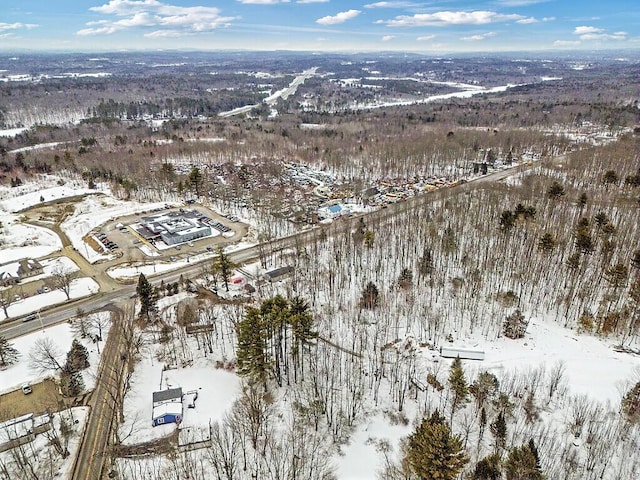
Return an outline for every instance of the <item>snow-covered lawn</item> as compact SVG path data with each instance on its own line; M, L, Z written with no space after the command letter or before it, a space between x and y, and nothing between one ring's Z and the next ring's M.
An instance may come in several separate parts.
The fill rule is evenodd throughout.
M10 212L17 212L41 203L84 194L100 193L94 189L83 188L78 185L65 186L56 186L48 188L39 188L31 182L22 187L18 187L8 191L11 193L19 193L8 198L6 189L0 193L2 197L7 199L0 202L0 209Z
M192 262L196 262L214 257L216 253L208 252L169 262L146 263L142 263L121 267L115 267L108 270L107 274L115 279L124 280L138 277L141 273L147 276L151 276L184 267Z
M512 340L504 337L481 346L486 350L486 359L482 362L464 362L479 370L513 372L517 370L521 373L528 370L545 366L549 370L560 361L565 365L565 385L572 395L586 395L590 398L605 403L609 402L615 409L619 403L628 380L634 377L634 373L640 372L640 357L614 351L613 343L587 335L577 334L554 323L534 319L529 323L525 340ZM495 372L498 377L503 374Z
M31 313L36 312L48 306L64 303L68 301L65 293L60 290L53 290L49 292L25 298L13 303L7 308L9 317L15 317ZM75 299L95 294L99 292L99 286L92 278L86 277L71 280L70 291L70 298ZM5 312L0 312L3 317Z
M64 365L66 355L70 348L75 335L69 323L63 323L16 338L10 341L20 354L18 362L0 371L0 394L9 392L18 388L25 382L33 384L37 383L52 375L54 372L41 373L32 369L30 365L29 354L35 343L41 339L49 339L55 346L58 354L57 358L60 363ZM100 318L100 322L104 325L102 332L102 341L95 343L89 338L77 338L88 349L90 367L82 372L86 390L92 390L95 385L95 380L100 359L100 353L109 332L109 312L91 313L91 317Z
M154 427L152 421L153 411L152 392L181 386L183 393L197 390L198 396L194 408L188 408L186 399L183 403L184 417L181 426L192 426L207 427L210 421L219 421L231 407L240 392L240 380L235 374L220 369L216 369L211 365L164 370L165 364L154 359L149 355L136 364L131 389L125 399L125 423L120 426L120 434L124 444L132 445L167 436L177 428L176 424L167 424Z
M2 228L0 231L0 263L6 263L18 260L24 258L38 258L49 254L58 250L62 247L62 243L57 235L49 229L20 222L18 216L0 211L0 222L2 222Z

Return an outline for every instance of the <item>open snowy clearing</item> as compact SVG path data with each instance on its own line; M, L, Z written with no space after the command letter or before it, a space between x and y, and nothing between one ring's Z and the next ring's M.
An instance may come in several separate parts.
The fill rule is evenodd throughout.
M21 186L12 188L3 187L0 191L0 196L3 200L0 203L0 209L10 212L17 212L34 206L42 203L80 195L100 193L100 191L95 189L90 189L83 187L79 184L74 184L59 186L52 186L44 189L40 183L28 183Z
M16 261L23 258L40 258L61 249L62 244L59 238L54 232L49 229L20 222L18 216L11 214L4 213L0 211L0 222L2 222L3 227L0 233L0 249L2 253L0 263L4 263Z
M60 304L67 302L68 300L64 292L60 290L52 290L52 291L25 298L13 303L7 308L9 317L16 317L39 311L49 306ZM95 294L99 292L99 286L93 279L86 277L71 280L69 296L72 300Z
M54 371L44 374L34 370L30 365L29 354L34 345L39 340L48 338L56 347L58 361L63 365L66 359L66 355L70 348L75 335L70 324L62 323L13 339L11 342L20 354L19 358L17 363L0 370L0 394L18 389L24 383L35 384L54 374ZM88 316L103 324L101 341L94 342L88 337L84 339L77 338L88 349L90 367L82 372L86 390L92 390L95 385L95 380L100 359L99 348L101 352L108 335L110 312L100 312Z
M167 436L177 428L176 424L167 424L154 427L152 422L153 414L152 392L172 388L182 387L183 394L193 391L199 393L194 408L188 408L186 398L183 402L184 417L180 427L208 427L209 423L221 420L239 394L240 386L239 378L233 373L214 368L213 365L172 369L165 370L166 364L153 360L149 354L136 365L131 390L125 399L125 423L119 427L123 444L132 445Z

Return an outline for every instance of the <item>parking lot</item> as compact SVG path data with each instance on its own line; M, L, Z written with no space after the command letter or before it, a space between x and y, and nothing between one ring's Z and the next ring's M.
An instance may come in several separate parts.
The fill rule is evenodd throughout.
M219 245L239 240L247 233L248 226L232 215L223 216L203 206L191 204L185 207L175 207L142 212L137 215L132 215L116 219L104 225L98 230L92 231L92 236L104 253L116 254L118 258L107 263L115 264L122 262L122 257L129 261L143 260L149 256L139 249L143 247L147 252L153 252L156 258L174 261L177 259L201 253L215 251ZM130 226L140 222L141 218L161 212L177 212L184 213L195 209L193 216L209 227L219 235L195 239L176 245L162 248L158 248L151 242L145 239ZM236 232L233 236L229 237L230 232Z

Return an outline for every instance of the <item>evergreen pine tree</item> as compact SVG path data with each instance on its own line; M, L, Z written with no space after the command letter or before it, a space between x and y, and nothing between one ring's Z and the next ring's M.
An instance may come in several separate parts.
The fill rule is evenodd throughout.
M67 354L67 359L65 369L70 372L78 372L89 367L89 363L88 358L89 354L85 346L80 343L77 339L74 339L71 348Z
M462 367L462 363L459 357L456 357L453 362L450 368L449 380L449 384L451 388L453 398L452 399L452 413L467 401L469 390L468 384Z
M582 192L578 199L578 204L582 212L582 207L583 209L586 205L588 201L588 197L586 193Z
M373 247L375 239L375 233L371 230L367 230L364 235L364 243L366 247L370 249Z
M360 302L360 307L367 309L374 309L378 306L379 300L379 292L377 287L374 283L370 281L364 288Z
M622 401L622 412L628 421L633 423L637 423L640 419L640 382L637 382L625 395Z
M266 383L270 361L267 355L267 339L262 317L260 310L254 307L248 307L244 317L236 326L237 334L237 371L239 375L248 377L252 382L261 382Z
M552 199L561 197L565 195L566 193L564 187L560 182L554 181L549 188L547 192L547 195Z
M499 455L494 453L480 460L476 465L473 475L473 480L499 480L502 478L501 467L501 460Z
M421 480L455 480L468 460L459 437L452 435L450 429L445 420L436 410L430 418L424 419L412 435L410 435L404 447L403 466L408 473Z
M203 176L198 167L194 166L191 170L189 174L189 183L194 192L196 196L201 196L201 190L203 182Z
M504 469L507 480L543 480L544 476L540 468L538 459L536 458L538 450L532 451L529 444L525 444L520 447L515 447L510 450L507 458L504 464Z
M524 338L528 324L524 316L517 308L512 314L506 317L503 326L503 333L507 338L516 339Z
M217 251L217 256L215 260L214 270L219 273L224 285L227 292L229 291L229 281L233 272L233 270L236 266L223 251L222 247L219 247Z
M80 395L85 389L85 385L82 376L79 372L70 372L63 369L60 376L60 389L63 395L68 397Z
M504 415L501 411L497 418L490 425L490 430L493 436L495 441L496 451L498 451L505 448L506 444L507 428L505 419Z
M0 368L12 365L18 360L19 355L20 355L18 351L4 336L0 335Z
M145 317L148 319L150 314L153 310L155 306L155 301L153 287L147 279L144 274L140 273L139 278L136 290L140 303L140 317Z
M539 250L545 253L549 253L555 248L556 242L552 234L547 232L542 235L539 240L538 245Z
M308 344L318 335L313 329L313 318L306 301L299 297L288 300L279 295L262 301L260 308L248 307L244 317L237 325L237 363L239 375L248 377L253 382L266 382L270 376L281 386L285 375L287 383L291 380L290 373L290 363L293 363L293 382L297 381L298 373L303 371L303 346Z

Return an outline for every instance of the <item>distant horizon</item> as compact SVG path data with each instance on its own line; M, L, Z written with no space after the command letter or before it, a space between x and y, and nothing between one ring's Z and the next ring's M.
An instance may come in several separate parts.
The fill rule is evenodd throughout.
M609 56L617 54L624 54L633 53L632 57L640 57L640 50L631 47L623 48L595 49L570 50L564 49L513 50L495 51L452 51L430 52L394 50L308 50L282 49L261 49L231 48L208 50L195 48L155 49L150 48L110 50L41 50L28 48L7 50L0 48L0 55L18 55L22 54L35 55L106 55L155 53L153 54L192 53L196 54L237 53L262 54L278 53L324 55L381 55L400 56L404 55L436 57L441 56L512 56L519 55L534 56L542 54L555 56L568 55L586 56L595 55Z
M124 51L188 50L197 51L252 51L363 52L405 52L428 54L524 52L624 50L640 49L640 10L635 0L582 0L578 9L572 0L476 0L472 2L457 0L414 1L410 0L371 1L363 0L216 0L214 4L200 0L72 0L3 0L3 11L0 15L0 51L37 51L89 53Z

